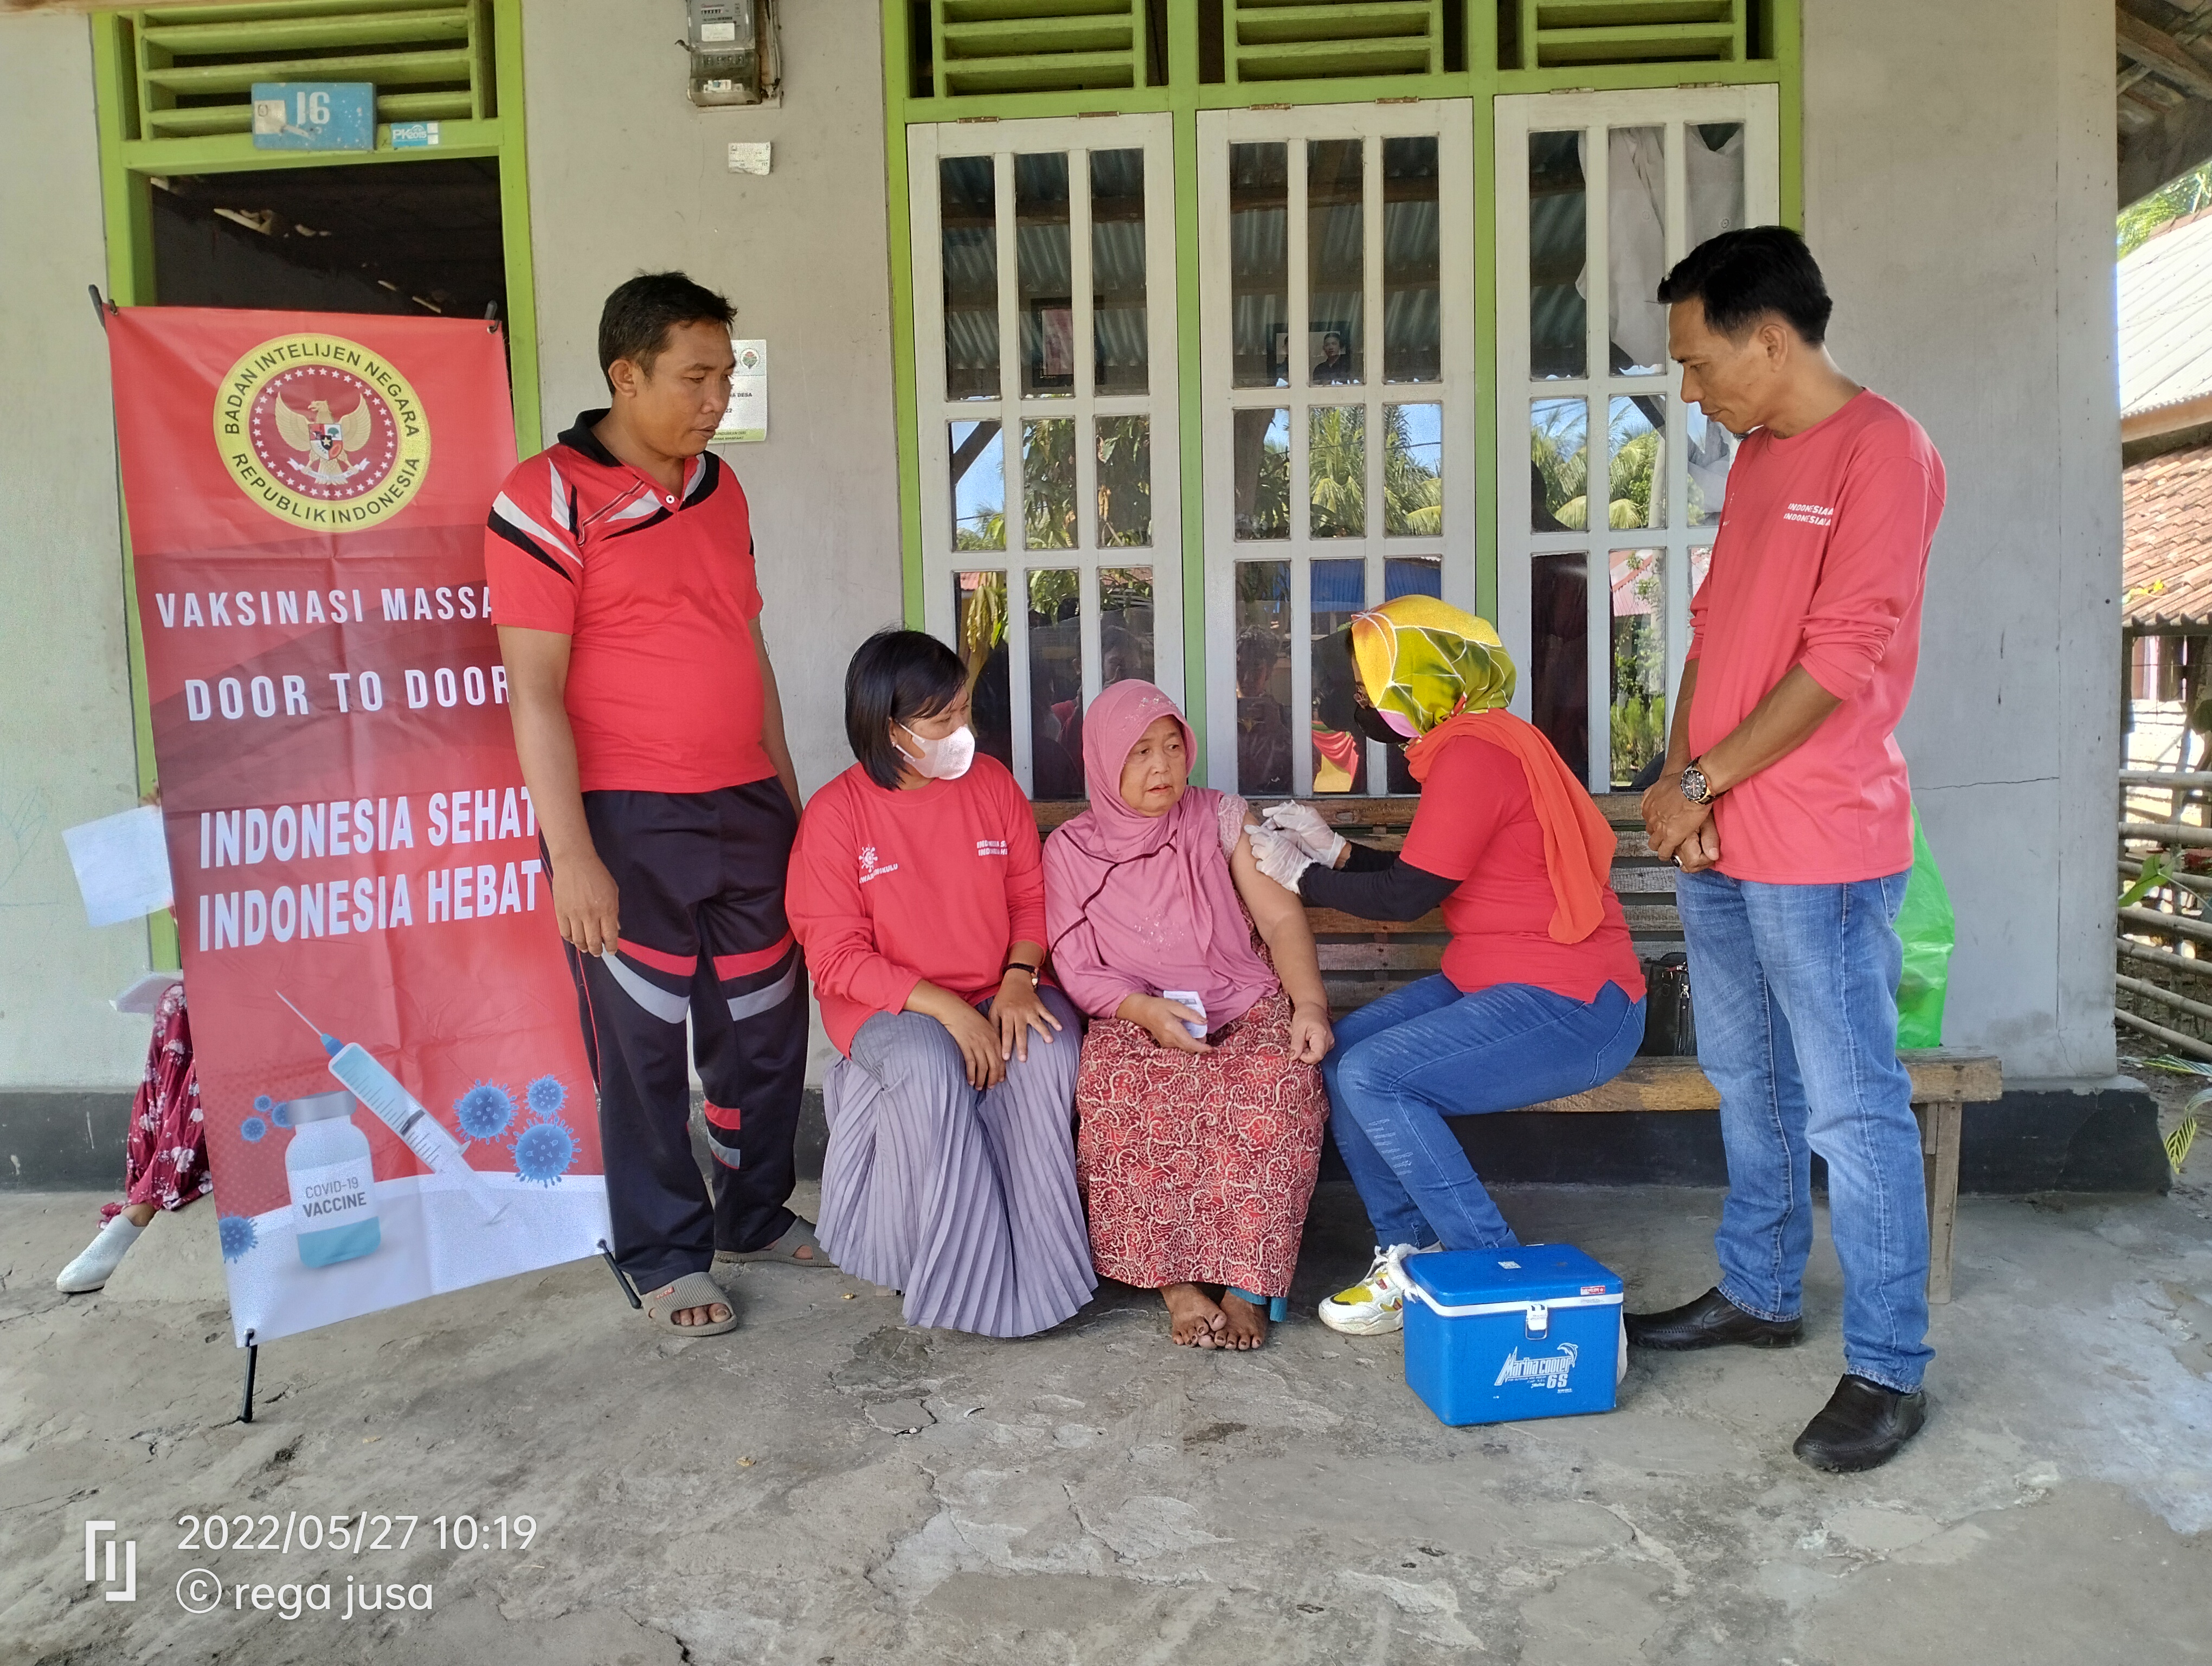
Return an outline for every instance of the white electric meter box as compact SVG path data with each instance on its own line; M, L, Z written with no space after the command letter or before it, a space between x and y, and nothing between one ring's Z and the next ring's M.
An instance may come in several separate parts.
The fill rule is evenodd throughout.
M690 60L689 94L693 104L708 107L761 104L776 92L776 70L768 0L686 0L687 20L686 45Z

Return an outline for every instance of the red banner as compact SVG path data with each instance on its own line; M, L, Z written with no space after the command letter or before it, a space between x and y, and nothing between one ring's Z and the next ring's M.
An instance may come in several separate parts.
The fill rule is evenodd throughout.
M503 337L483 321L141 307L110 317L115 408L185 978L235 1331L259 1341L593 1252L608 1234L593 1094L529 801L517 764L481 556L484 516L514 457Z

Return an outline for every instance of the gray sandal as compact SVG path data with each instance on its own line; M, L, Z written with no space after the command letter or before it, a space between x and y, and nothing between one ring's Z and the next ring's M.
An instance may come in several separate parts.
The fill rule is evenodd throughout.
M812 1224L795 1216L792 1224L778 1239L760 1249L747 1252L720 1251L715 1257L718 1262L777 1262L805 1268L836 1270L835 1262L829 1257L816 1237ZM802 1257L798 1252L804 1248L811 1253Z
M736 1328L738 1322L733 1303L707 1272L686 1274L662 1288L642 1294L642 1310L649 1321L665 1330L681 1336L708 1336L727 1333ZM730 1316L723 1320L690 1325L678 1324L675 1314L691 1308L721 1308Z

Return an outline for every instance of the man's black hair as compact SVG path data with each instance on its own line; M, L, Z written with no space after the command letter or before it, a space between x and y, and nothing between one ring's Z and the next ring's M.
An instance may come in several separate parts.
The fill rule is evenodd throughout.
M846 727L851 750L871 779L886 790L898 787L904 759L890 739L889 726L930 717L954 704L968 684L967 668L953 651L935 637L917 630L891 628L878 631L863 642L849 663L845 682Z
M628 360L649 374L653 360L666 347L670 329L690 323L717 323L727 328L734 319L734 308L726 297L695 282L680 271L641 274L623 283L605 300L599 327L598 345L600 366L611 392L611 367L618 359Z
M1802 237L1786 227L1769 225L1727 231L1698 246L1668 272L1657 289L1657 301L1671 304L1695 297L1702 302L1707 323L1716 331L1739 341L1767 314L1779 314L1809 345L1822 345L1833 307L1820 271Z

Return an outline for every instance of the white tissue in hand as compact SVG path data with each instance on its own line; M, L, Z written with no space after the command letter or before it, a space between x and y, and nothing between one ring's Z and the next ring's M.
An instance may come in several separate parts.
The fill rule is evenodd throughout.
M1187 1008L1199 1014L1201 1021L1194 1023L1185 1020L1182 1025L1194 1039L1203 1041L1207 1037L1207 1025L1203 1021L1206 1009L1199 994L1193 991L1170 991L1161 993L1164 1000Z

